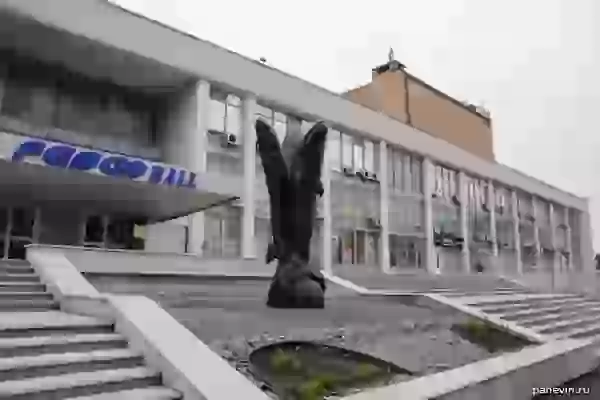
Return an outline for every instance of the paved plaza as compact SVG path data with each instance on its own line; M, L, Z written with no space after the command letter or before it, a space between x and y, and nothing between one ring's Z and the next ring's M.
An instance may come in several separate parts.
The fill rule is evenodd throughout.
M330 284L326 310L283 310L269 309L264 305L269 280L194 279L184 278L87 277L100 291L118 293L142 294L156 300L178 320L243 373L250 375L247 369L249 353L258 346L284 340L312 340L346 347L373 355L389 361L420 375L456 367L489 357L487 351L461 338L450 329L452 324L462 321L466 318L449 309L431 309L414 305L407 305L394 298L364 297Z

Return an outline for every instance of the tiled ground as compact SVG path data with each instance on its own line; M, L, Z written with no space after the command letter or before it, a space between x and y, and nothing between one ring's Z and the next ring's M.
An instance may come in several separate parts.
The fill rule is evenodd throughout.
M156 300L177 319L217 352L226 358L242 372L246 372L247 358L252 349L260 345L286 339L303 339L314 340L347 347L383 358L418 374L424 374L459 366L488 357L488 352L460 338L450 330L451 325L465 318L450 309L434 310L422 307L401 304L397 299L360 297L345 289L330 286L326 310L276 310L267 308L264 303L268 285L267 280L209 280L182 278L116 278L87 276L89 280L102 292L143 294Z

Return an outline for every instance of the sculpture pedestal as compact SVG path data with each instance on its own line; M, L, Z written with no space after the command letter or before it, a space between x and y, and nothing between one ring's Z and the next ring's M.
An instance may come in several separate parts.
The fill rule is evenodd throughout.
M320 309L324 308L325 280L319 271L313 271L307 263L288 261L286 262L280 262L270 287L268 294L267 306L274 308L316 308Z

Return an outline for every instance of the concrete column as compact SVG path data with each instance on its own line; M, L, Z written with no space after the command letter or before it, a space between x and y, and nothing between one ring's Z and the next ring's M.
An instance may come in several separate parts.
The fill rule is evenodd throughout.
M560 272L560 255L558 251L557 252L556 233L557 221L555 220L554 209L554 205L550 202L548 210L549 214L550 236L550 240L552 249L554 250L553 255L553 265L552 267L556 274Z
M581 257L581 267L583 272L588 273L594 273L595 269L594 261L595 253L594 254L591 220L589 209L589 199L588 204L585 210L580 210L579 213L580 245Z
M539 232L539 209L538 211L539 205L537 200L533 195L531 198L532 209L532 213L534 218L533 226L534 230L534 244L536 251L535 261L536 265L539 265L540 261L541 254L541 250Z
M402 156L403 176L403 193L411 193L412 191L411 168L411 164L410 166L412 160L410 155L407 154Z
M252 259L256 258L255 230L255 192L256 166L256 135L254 127L256 100L253 96L248 96L243 99L242 106L243 158L244 174L243 201L242 236L242 257L245 259Z
M522 265L521 242L519 226L518 203L517 193L513 190L511 193L511 205L512 215L513 237L514 241L515 253L516 270L519 275L521 275L523 271Z
M460 233L464 240L461 255L461 260L463 272L467 274L471 272L470 253L469 243L470 243L468 220L468 192L466 175L463 171L459 171L457 180L458 190L458 196L460 203L459 217L460 229Z
M433 194L434 179L432 179L434 174L434 166L429 158L424 158L422 164L422 169L423 205L423 227L425 236L424 253L423 251L424 264L428 272L432 275L437 273L437 265L434 245L433 230L432 192Z
M380 221L381 225L380 236L380 265L383 272L386 273L390 271L390 260L389 237L389 199L388 166L388 155L386 142L380 140L379 147L379 168L380 190Z
M328 273L333 274L332 261L332 229L331 198L331 166L330 159L331 151L327 148L325 152L321 176L324 190L322 201L323 222L321 238L322 253L321 268ZM328 139L327 146L330 146L330 142Z
M207 168L206 163L207 135L210 101L210 83L202 80L196 83L195 88L195 108L194 113L196 117L194 129L188 130L188 140L189 150L188 168L197 172L205 172ZM188 252L198 254L202 254L205 234L205 223L204 212L192 214L188 218L188 231L189 235L188 248Z
M487 201L489 210L489 238L491 242L491 266L493 270L497 274L502 273L502 265L499 259L498 255L498 251L496 219L496 215L495 211L496 205L496 201L493 181L489 180L487 187Z
M568 253L567 266L567 271L571 271L573 266L572 261L573 256L572 253L572 230L570 225L569 216L569 207L564 207L563 219L563 223L565 226L565 248Z
M163 130L161 134L163 154L166 162L183 167L193 172L203 173L206 169L206 133L209 113L210 85L207 81L198 81L185 87L169 99L169 112L165 121ZM169 235L174 226L188 225L188 239L187 252L201 254L204 240L204 218L203 213L197 213L184 217L163 223L154 224L147 227L147 236L160 238ZM148 239L146 243L149 251L159 251L156 242ZM184 251L184 249L179 249L175 251Z

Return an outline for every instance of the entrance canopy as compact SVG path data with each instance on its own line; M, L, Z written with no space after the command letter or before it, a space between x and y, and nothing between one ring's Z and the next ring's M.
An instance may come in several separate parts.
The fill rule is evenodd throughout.
M204 188L202 176L179 167L128 156L41 139L0 132L0 149L3 153L0 162L0 202L13 205L46 204L71 208L75 210L86 209L96 213L121 214L154 222L158 222L183 216L236 200L236 196L212 192Z

